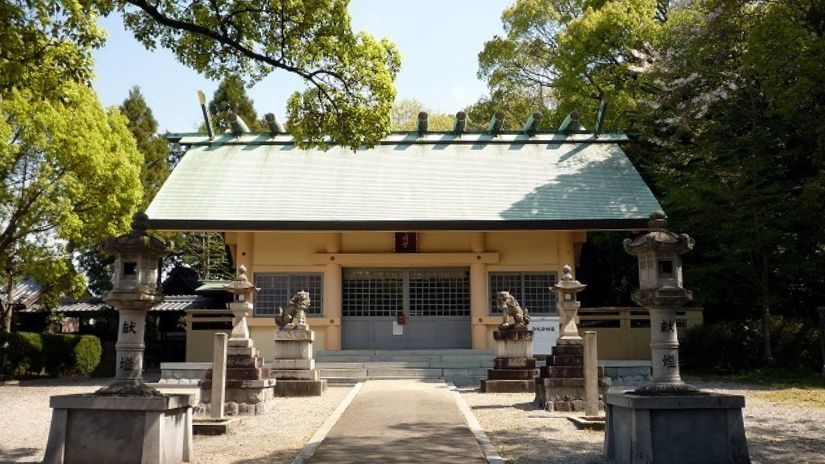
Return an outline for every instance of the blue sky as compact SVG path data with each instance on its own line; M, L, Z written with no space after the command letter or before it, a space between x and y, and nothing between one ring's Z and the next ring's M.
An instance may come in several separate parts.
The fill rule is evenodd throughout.
M485 92L485 84L477 79L477 57L485 41L502 32L500 14L513 0L351 0L350 9L354 30L365 30L377 37L386 37L395 43L402 55L402 68L396 80L397 99L416 99L432 110L453 113L474 102ZM97 79L94 85L104 105L120 104L132 86L139 85L158 122L161 131L182 132L192 130L199 124L201 117L196 95L196 90L203 90L209 97L218 85L177 62L173 55L164 49L149 52L124 29L120 17L114 15L102 19L101 23L108 33L106 45L95 53ZM248 91L259 114L273 112L283 120L286 99L292 92L303 88L301 81L287 73L276 71Z

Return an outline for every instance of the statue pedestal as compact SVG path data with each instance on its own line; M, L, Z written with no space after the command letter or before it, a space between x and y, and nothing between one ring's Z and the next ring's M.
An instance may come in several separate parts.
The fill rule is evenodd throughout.
M488 379L481 381L481 393L490 393L534 392L535 380L538 373L536 366L536 361L533 355L533 332L523 326L496 330L493 335L496 342L496 356L493 369L488 370Z
M699 392L691 394L671 395L641 395L628 392L606 394L606 427L604 448L606 457L622 464L662 463L675 464L700 463L724 463L737 464L750 462L743 421L742 410L745 404L743 396Z
M273 388L276 384L275 379L270 379L270 369L264 366L263 358L259 356L257 348L254 347L251 339L243 339L233 338L228 341L226 378L225 411L226 416L243 415L256 415L265 413L268 401L273 399ZM201 398L208 401L211 397L212 379L212 369L207 372L206 378L201 384ZM208 415L210 411L208 403L201 404L202 412Z
M574 343L567 341L559 340L556 346L552 350L552 355L547 358L547 365L540 368L540 376L536 380L536 395L534 402L539 406L549 411L584 411L585 388L584 369L584 348L582 342ZM603 368L598 367L598 388L600 397L604 398L611 381L605 378ZM599 409L603 409L601 402Z
M320 396L326 388L326 380L320 379L319 374L315 367L315 361L313 357L313 351L314 333L307 329L282 329L275 332L275 354L271 367L271 376L277 380L274 391L275 396Z
M104 464L136 463L140 464L189 462L193 460L192 430L192 407L194 403L194 395L169 395L145 397L129 396L99 396L92 394L52 396L50 402L53 413L44 462L50 464L89 462Z

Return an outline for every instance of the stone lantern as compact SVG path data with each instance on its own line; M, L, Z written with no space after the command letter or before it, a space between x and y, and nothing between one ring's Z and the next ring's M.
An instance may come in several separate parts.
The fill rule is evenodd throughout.
M584 341L578 333L576 321L578 309L580 308L580 303L577 298L577 294L585 289L587 286L574 279L571 272L572 270L568 264L563 267L563 277L552 287L557 295L557 305L561 318L560 324L561 330L560 337L556 343L560 345L573 344L581 345Z
M638 389L636 393L674 393L696 391L694 387L686 384L681 380L679 369L676 311L692 299L692 293L682 287L682 273L681 256L694 248L694 240L686 234L677 234L666 230L666 218L663 212L655 212L650 215L649 227L651 231L634 239L625 239L624 249L630 254L638 257L640 288L632 293L632 299L650 312L653 382Z
M229 341L229 346L251 346L251 339L249 338L248 319L251 314L253 306L251 301L254 294L261 290L255 287L248 279L246 273L247 269L242 264L239 269L239 273L236 278L224 287L226 291L234 295L233 302L228 305L228 309L233 313L234 319Z
M132 231L127 234L108 239L103 244L103 250L114 257L113 289L104 296L104 301L113 306L119 314L116 366L116 374L114 382L106 388L99 390L98 394L115 394L160 395L155 389L147 386L143 383L142 374L143 366L145 317L149 309L162 300L162 290L159 285L159 269L162 257L173 251L173 244L165 242L146 233L148 226L148 217L142 213L135 213L132 222Z
M657 211L650 215L649 232L624 242L625 251L639 259L640 289L633 292L632 299L650 311L653 382L634 391L612 392L606 394L606 421L604 449L607 458L621 464L664 462L671 464L710 463L744 464L750 462L742 412L745 402L743 396L701 391L682 382L679 371L676 311L692 299L691 292L683 288L681 256L694 248L694 240L685 234L676 234L666 229L666 215Z
M189 462L193 461L192 407L195 402L194 394L164 394L144 383L142 377L144 346L145 315L150 308L162 300L162 293L158 282L160 259L174 249L172 245L147 234L148 218L141 212L133 216L131 233L105 240L102 250L114 256L113 288L105 295L104 300L115 308L119 314L115 380L112 384L93 393L51 396L52 420L43 462L54 464L81 462L93 462L101 464L117 464L127 461L148 463L171 462Z

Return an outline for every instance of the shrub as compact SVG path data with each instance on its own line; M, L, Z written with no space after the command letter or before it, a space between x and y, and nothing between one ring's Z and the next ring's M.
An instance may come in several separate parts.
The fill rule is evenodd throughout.
M96 368L100 361L102 350L101 343L97 337L89 335L79 335L43 334L43 362L46 372L53 376L76 375L89 375Z
M762 321L738 321L696 326L685 331L682 336L680 354L685 368L689 370L722 373L734 373L769 366L768 360L764 356ZM773 359L773 364L788 370L816 370L822 366L819 330L799 320L787 319L778 316L772 318L770 328Z
M39 374L42 369L42 340L40 334L23 332L17 332L15 333L0 333L0 375L7 377L13 377L31 374Z

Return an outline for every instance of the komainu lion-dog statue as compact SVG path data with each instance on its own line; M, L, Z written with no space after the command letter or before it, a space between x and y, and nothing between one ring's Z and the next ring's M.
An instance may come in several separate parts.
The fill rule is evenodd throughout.
M279 307L279 313L275 317L275 321L280 330L309 329L306 319L306 311L309 309L311 300L308 292L301 290L291 297L287 305L286 309Z
M503 322L498 328L502 330L511 329L525 329L530 321L527 309L521 307L517 300L507 291L499 291L497 294L497 304L503 315Z

